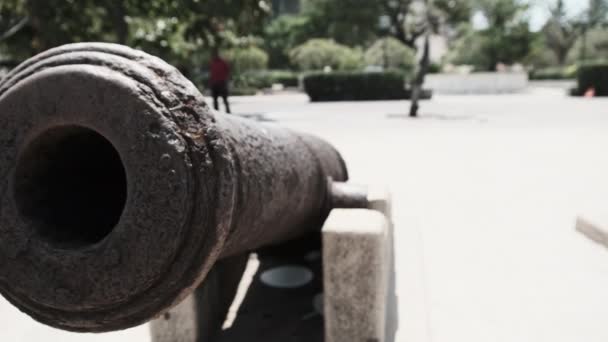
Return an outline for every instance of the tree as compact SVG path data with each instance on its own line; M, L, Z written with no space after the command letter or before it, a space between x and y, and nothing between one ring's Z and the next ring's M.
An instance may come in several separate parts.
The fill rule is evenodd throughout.
M414 50L406 46L398 40L392 37L385 38L379 39L366 50L364 57L367 65L372 65L381 66L385 69L399 69L408 72L413 72L416 62Z
M487 59L488 65L486 65L487 70L494 71L498 63L502 63L511 64L523 60L530 52L534 34L530 33L528 20L525 14L528 9L528 5L517 0L479 0L477 8L486 19L488 23L488 28L480 31L479 34L481 53L485 55Z
M378 18L381 13L380 1L385 0L309 0L304 3L303 14L308 18L307 29L307 33L310 38L316 38L325 37L330 38L339 43L351 46L360 45L365 45L376 38L378 29Z
M438 32L443 28L455 28L458 24L470 20L472 7L470 1L466 0L435 0L431 2L416 0L378 0L381 2L383 13L389 21L389 32L397 39L411 48L417 49L416 43L418 39L424 36L427 31L427 27L434 32Z
M589 7L587 13L587 21L590 27L596 27L602 25L606 23L608 19L608 0L589 0Z
M334 70L355 70L361 67L363 57L361 52L357 49L353 49L329 39L312 39L296 47L290 51L290 58L293 65L304 71L313 70L321 70L328 66Z
M419 108L419 100L424 82L430 63L430 37L433 33L437 33L445 28L453 28L462 22L470 20L471 10L470 1L464 0L423 0L379 0L382 5L383 12L388 22L388 32L397 39L416 51L419 38L423 38L423 49L416 74L411 83L411 98L410 117L417 117Z
M123 43L146 50L159 55L172 63L187 64L192 53L219 44L232 34L241 36L261 32L261 24L270 13L270 6L263 0L231 0L229 4L222 5L213 0L126 0L122 1L110 0L3 0L0 4L0 27L4 33L0 32L0 49L16 58L20 59L61 44L84 41L102 41Z
M556 57L559 64L564 65L569 52L575 44L578 34L578 32L575 26L567 16L563 0L558 0L555 6L550 9L551 16L542 29L547 47L552 50Z
M606 60L608 57L608 27L597 27L588 30L584 36L580 35L568 57L568 63L573 64L583 64L589 62Z
M429 68L430 48L430 41L429 43L433 23L434 23L437 17L433 17L433 12L430 4L430 0L425 0L425 6L424 27L424 44L423 51L418 70L418 72L411 86L411 103L409 115L411 117L418 117L419 101L425 78Z
M297 16L287 15L282 15L266 25L263 33L264 39L264 44L270 58L270 66L274 68L286 68L290 65L289 56L289 51L298 45L302 44L310 37L307 33L308 17L301 15Z
M22 59L54 46L74 41L115 39L114 27L108 17L107 12L102 1L87 0L69 3L59 0L7 0L0 3L0 10L3 22L15 22L24 23L20 25L12 25L1 34L4 38L0 43L5 52L18 59Z
M404 44L413 49L417 49L416 42L424 33L426 29L426 24L423 13L424 9L418 1L414 0L381 0L383 12L389 20L389 31L393 36Z
M584 62L587 58L587 36L589 31L604 25L608 22L608 0L589 0L589 5L587 10L581 14L581 17L578 25L581 31L581 36L582 42L581 47L580 60Z
M433 11L432 15L436 17L445 25L449 26L450 28L454 28L462 24L470 21L473 9L473 1L469 0L434 0L432 3L431 11Z

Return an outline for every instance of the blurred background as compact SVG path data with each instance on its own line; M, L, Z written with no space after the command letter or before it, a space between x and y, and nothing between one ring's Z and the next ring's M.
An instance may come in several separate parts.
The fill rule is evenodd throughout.
M0 5L0 67L8 69L28 57L55 46L71 42L90 41L114 42L138 48L160 57L175 66L201 87L206 86L210 53L213 47L219 47L233 67L233 93L252 95L277 83L287 87L296 86L302 73L328 68L345 71L369 70L374 67L399 71L411 78L423 49L423 36L430 30L430 59L428 72L455 72L493 71L514 68L528 72L532 79L574 79L579 64L605 59L608 53L608 29L605 24L608 7L605 0L406 0L229 0L224 1L186 0L115 1L111 0L1 0Z

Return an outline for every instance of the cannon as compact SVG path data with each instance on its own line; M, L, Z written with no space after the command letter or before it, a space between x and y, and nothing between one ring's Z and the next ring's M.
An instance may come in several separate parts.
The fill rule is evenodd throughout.
M101 332L123 329L145 323L179 303L197 288L218 260L301 236L319 229L333 207L366 207L365 196L349 187L346 165L336 149L314 136L211 111L198 89L173 67L151 55L118 44L82 43L58 47L27 60L8 74L0 84L0 293L15 306L43 324L70 331Z

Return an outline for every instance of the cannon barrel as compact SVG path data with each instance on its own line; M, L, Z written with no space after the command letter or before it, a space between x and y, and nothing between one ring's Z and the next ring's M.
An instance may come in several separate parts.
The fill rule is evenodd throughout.
M347 181L347 173L343 160L335 149L320 139L270 124L261 124L233 116L215 114L207 105L196 87L175 69L156 57L120 45L82 42L52 49L28 60L9 73L0 84L0 293L21 310L44 324L71 331L101 332L128 328L148 321L180 302L199 285L217 260L270 244L281 242L320 228L332 207L330 180Z

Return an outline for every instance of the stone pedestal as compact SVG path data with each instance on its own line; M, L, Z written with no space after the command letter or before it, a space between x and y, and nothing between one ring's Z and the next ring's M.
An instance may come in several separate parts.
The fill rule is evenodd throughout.
M201 287L192 296L151 323L153 342L230 342L251 341L280 342L284 341L305 342L371 342L394 341L397 322L393 245L393 227L391 219L391 203L388 193L381 189L370 189L367 200L369 209L333 209L320 234L315 233L297 240L259 250L254 253L223 260L216 265ZM271 273L280 274L277 280L290 286L277 286L266 280ZM302 275L302 271L309 279L298 284Z
M334 209L323 227L323 253L325 338L325 342L360 341L394 341L397 320L393 251L393 226L391 220L391 203L387 192L375 190L371 190L368 199L370 209Z

